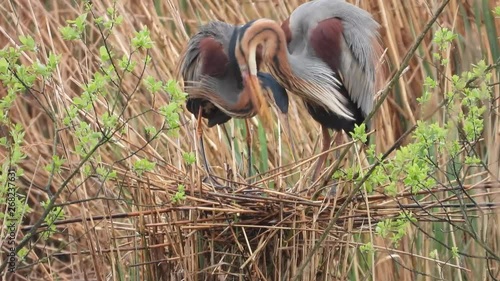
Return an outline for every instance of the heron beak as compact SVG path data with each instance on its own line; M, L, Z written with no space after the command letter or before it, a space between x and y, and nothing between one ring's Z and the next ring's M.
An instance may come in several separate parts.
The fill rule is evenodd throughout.
M243 78L245 87L247 87L250 92L250 97L252 102L257 109L259 114L267 124L271 119L268 106L263 94L259 79L256 75L249 74L248 72L243 72Z

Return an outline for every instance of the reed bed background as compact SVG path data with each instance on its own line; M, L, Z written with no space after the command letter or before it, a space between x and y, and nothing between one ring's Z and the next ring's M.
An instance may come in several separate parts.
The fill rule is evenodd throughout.
M141 81L148 75L165 82L177 78L178 61L188 39L200 25L215 19L238 25L263 16L282 22L302 1L222 1L216 0L170 1L95 1L86 19L89 23L83 40L69 41L63 39L60 28L83 13L86 6L78 1L4 1L0 8L0 47L19 46L19 35L32 35L39 49L36 54L24 52L18 63L46 62L50 51L62 57L49 82L37 86L40 91L25 91L17 96L8 114L11 124L20 124L25 132L22 150L27 157L18 164L24 173L15 182L32 211L26 212L16 234L17 243L29 236L14 274L3 272L5 280L293 280L440 280L500 280L499 187L500 132L498 111L500 99L498 67L491 78L492 98L484 115L485 125L480 140L473 146L484 165L465 165L462 181L451 181L441 174L435 187L415 193L401 181L397 183L398 196L388 196L383 186L357 192L350 201L348 195L358 182L340 177L334 197L324 197L324 190L331 189L333 181L310 183L309 177L321 143L319 125L310 118L300 102L292 94L288 119L292 129L290 137L282 132L283 120L274 112L274 123L263 126L258 116L251 119L253 174L248 176L245 123L241 120L232 120L222 127L204 128L205 150L214 174L227 188L217 188L207 183L199 152L194 118L185 109L180 115L180 127L176 135L165 129L159 108L171 102L171 96L163 90L153 95ZM395 149L414 141L404 133L423 119L444 124L446 117L438 105L452 84L445 78L471 69L481 58L488 64L498 63L500 22L491 12L500 2L483 0L451 0L423 40L405 72L396 83L372 120L370 141L378 152L393 157ZM143 69L137 68L117 85L108 85L111 93L94 101L91 110L78 112L78 122L84 121L96 130L102 120L97 118L116 104L124 110L120 120L126 125L87 160L75 152L80 144L72 126L63 126L63 119L70 105L100 68L100 48L105 41L118 57L131 55L130 41L146 25L155 44L148 51L152 63ZM381 25L381 40L385 51L379 63L378 80L381 90L399 68L406 54L442 2L433 0L413 1L365 1L349 1L371 12ZM445 26L458 34L447 56L450 64L439 66L433 54L438 48L432 40L435 31ZM112 6L124 19L107 38L93 23ZM355 166L367 168L374 163L355 144L340 162L340 172ZM426 76L441 77L441 84L424 108L416 101L423 93ZM63 215L52 221L40 220L45 209L41 204L53 196ZM382 222L390 223L394 234L403 229L404 234L397 242L379 233ZM54 153L66 159L59 172L52 173L44 168L52 162ZM151 171L138 174L137 162L141 158L156 163ZM12 154L8 147L0 146L0 159L7 164ZM332 152L324 174L331 174L337 164ZM116 171L116 178L104 180L98 169ZM186 159L187 153L194 153L197 162L190 165ZM3 264L9 249L3 239L2 258ZM156 138L146 129L151 125L159 130ZM10 127L2 126L0 137L8 136ZM140 63L147 53L138 51L135 58ZM8 92L2 83L0 94L3 99ZM446 161L448 155L438 155L439 161ZM325 240L317 245L326 231Z

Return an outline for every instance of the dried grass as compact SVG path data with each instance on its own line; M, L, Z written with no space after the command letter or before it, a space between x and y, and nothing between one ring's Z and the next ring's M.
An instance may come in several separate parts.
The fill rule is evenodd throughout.
M195 167L187 166L182 157L183 152L197 151L194 119L187 111L181 116L183 125L177 138L162 132L160 140L151 142L145 137L144 128L151 125L161 127L156 109L170 101L167 95L152 95L142 86L134 92L137 79L124 80L121 87L132 96L129 100L117 101L128 106L123 118L131 118L125 131L115 142L98 149L102 165L118 170L118 180L103 183L96 177L87 178L79 174L64 190L57 201L63 207L66 219L57 223L57 233L45 241L36 233L28 247L32 250L11 280L291 280L354 184L350 182L340 183L335 197L330 200L321 196L316 185L310 186L308 179L320 137L319 125L311 119L293 95L289 118L296 150L292 153L287 136L280 132L276 116L275 132L259 132L259 117L252 119L254 157L259 175L251 178L246 175L245 129L241 120L232 120L227 126L204 130L207 155L214 171L228 187L216 189L202 182L204 173L200 163ZM479 237L498 253L500 238L496 225L500 224L500 215L491 215L500 203L498 177L500 173L499 116L500 91L497 85L482 142L478 145L490 171L479 170L465 180L465 188L478 205L466 204L450 190L439 187L416 196L402 190L400 196L392 198L379 194L360 193L349 203L320 249L313 257L301 280L453 280L489 280L500 277L498 261L486 262L484 248L467 234L458 234L457 226L473 217ZM0 46L18 44L18 35L29 34L35 38L42 58L50 51L64 55L52 82L47 84L43 93L26 93L18 97L10 113L11 120L24 126L26 133L24 151L29 157L22 163L25 175L17 181L34 212L27 215L17 236L20 241L44 211L39 202L48 199L47 191L56 192L82 159L74 152L76 141L69 127L55 132L54 124L43 108L58 109L57 118L61 117L73 98L81 94L81 87L98 68L96 56L103 41L97 29L90 27L85 43L64 41L58 29L83 11L82 5L66 1L42 1L21 0L5 2L0 8ZM154 64L143 72L165 81L174 77L177 61L189 37L201 23L216 19L238 24L261 16L283 21L302 1L266 1L249 2L204 0L184 1L165 0L152 2L122 1L115 7L125 19L108 40L119 56L130 53L129 43L133 33L145 25L150 29L155 45L150 52ZM448 75L462 71L482 57L491 63L496 60L481 16L488 1L472 0L464 1L452 0L438 21L439 26L451 28L461 36L450 56L452 63L445 69L435 69L432 54L434 47L428 34L408 68L375 116L373 140L379 153L384 153L427 112L432 112L440 101L437 95L433 105L420 109L416 100L422 92L423 79L427 74L439 71ZM381 37L386 50L379 66L381 86L385 84L441 1L380 1L350 1L371 12L382 26ZM398 216L401 210L410 210L418 221L398 245L374 236L376 222ZM452 245L459 245L464 254L459 262L449 256L430 257L431 252L441 245L428 237L436 237ZM45 168L55 151L68 159L61 174L50 178ZM157 163L155 171L139 177L130 170L135 160L147 158ZM96 116L109 108L106 100L96 102L95 111L81 118L97 128ZM186 186L187 199L179 205L171 201L179 184ZM373 256L360 252L359 247L370 240L378 252ZM94 11L102 15L112 1L94 1ZM344 165L354 161L368 165L366 160L349 151ZM7 160L8 152L2 147L0 159ZM26 63L34 61L34 57L24 56L21 60ZM489 8L500 5L500 1L489 1ZM494 269L492 277L487 275L487 264ZM6 90L0 87L0 96L5 96ZM500 31L500 20L493 23Z

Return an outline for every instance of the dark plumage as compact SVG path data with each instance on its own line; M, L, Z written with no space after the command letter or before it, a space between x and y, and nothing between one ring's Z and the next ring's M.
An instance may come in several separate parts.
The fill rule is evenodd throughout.
M254 116L256 112L251 103L242 103L240 107L231 108L223 105L227 104L232 106L238 103L245 89L241 71L235 57L234 50L236 45L239 27L218 21L214 21L202 26L198 32L189 40L187 49L180 63L180 71L185 83L185 89L189 96L186 104L187 110L197 117L201 106L202 117L208 119L208 126L210 127L227 122L233 117L245 118ZM257 76L263 89L271 91L273 97L280 111L285 114L288 112L288 96L286 91L270 74L259 72ZM205 98L189 97L191 92L202 92ZM218 104L221 99L224 103Z
M279 111L285 115L288 111L288 96L286 91L270 74L259 72L254 76L249 76L247 72L242 73L235 56L235 48L240 28L220 21L214 21L200 27L199 31L189 40L186 50L180 61L180 72L184 81L185 90L188 94L186 106L189 111L198 118L198 131L202 153L207 170L210 174L203 147L201 124L201 118L208 119L208 126L210 127L227 122L233 117L240 118L249 118L255 116L262 106L263 98L259 94L260 89L271 92ZM247 126L248 161L249 175L251 171L251 142L250 131ZM258 58L260 64L260 54Z

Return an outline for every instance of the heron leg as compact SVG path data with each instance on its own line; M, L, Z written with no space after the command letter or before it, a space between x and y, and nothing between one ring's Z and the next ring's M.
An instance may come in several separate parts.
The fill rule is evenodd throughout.
M245 118L246 132L247 151L248 155L248 164L247 162L248 168L247 177L251 177L252 175L252 150L251 152L252 144L252 137L250 131L250 127L249 120Z
M336 134L334 141L334 145L338 147L342 145L344 142L343 134L342 131L338 131ZM328 196L332 197L335 196L337 189L338 184L334 181L330 190L328 194ZM336 149L335 154L335 160L338 161L340 160L340 149Z
M202 156L203 160L203 164L207 173L208 177L212 182L214 184L217 186L221 186L221 185L216 179L212 177L212 174L208 162L205 151L203 138L202 119L202 107L200 106L197 118L197 134L199 141L200 153Z
M334 140L334 145L337 146L341 146L344 142L343 134L342 131L338 131ZM335 158L338 159L340 158L340 149L336 149L335 154Z
M326 151L330 148L331 137L327 127L322 126L322 134L323 138L322 143L323 141L321 153L325 152ZM319 175L322 167L325 162L327 158L327 153L324 153L318 158L314 172L312 178L312 182L315 182Z

